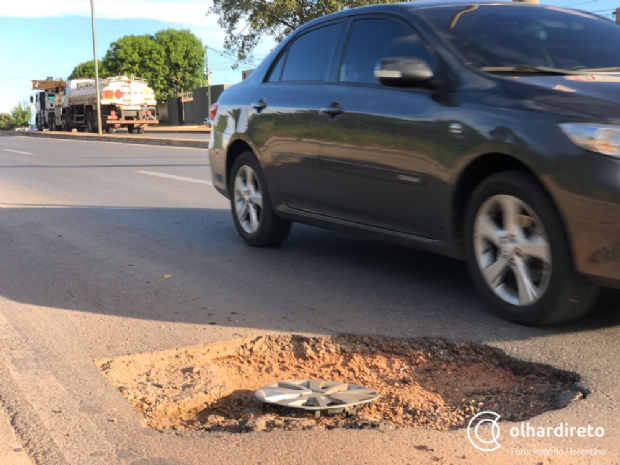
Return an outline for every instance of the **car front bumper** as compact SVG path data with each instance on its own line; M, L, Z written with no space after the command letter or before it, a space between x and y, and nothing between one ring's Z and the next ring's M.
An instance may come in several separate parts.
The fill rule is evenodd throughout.
M620 159L571 147L571 153L564 157L560 166L556 166L549 175L552 186L551 190L566 224L572 248L575 267L578 272L584 275L592 282L606 286L620 288Z

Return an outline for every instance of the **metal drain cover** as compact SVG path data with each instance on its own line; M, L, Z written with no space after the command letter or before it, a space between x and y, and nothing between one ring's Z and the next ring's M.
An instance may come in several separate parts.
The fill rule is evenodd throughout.
M363 406L378 399L379 395L375 390L355 385L337 382L314 380L287 380L269 384L258 389L255 393L256 398L265 404L269 404L277 407L313 411L319 416L322 410L328 413L353 413Z

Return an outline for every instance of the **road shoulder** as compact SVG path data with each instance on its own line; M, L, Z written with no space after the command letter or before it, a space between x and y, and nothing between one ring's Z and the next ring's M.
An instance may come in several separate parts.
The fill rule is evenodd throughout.
M22 445L17 436L10 423L9 415L0 403L0 465L33 465L33 464L24 450Z
M153 145L177 147L208 148L209 141L202 139L187 139L158 137L156 134L151 137L143 137L139 138L135 137L119 135L102 135L85 133L53 132L25 132L19 135L21 136L58 139L106 142L112 142L132 144Z

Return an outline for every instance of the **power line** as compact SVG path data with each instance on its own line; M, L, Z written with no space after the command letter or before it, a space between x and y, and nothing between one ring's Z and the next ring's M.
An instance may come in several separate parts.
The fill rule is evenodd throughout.
M224 52L221 52L217 50L210 47L209 46L209 50L212 51L217 54L224 58L237 62L239 60L229 55ZM255 60L261 61L265 59L267 57L264 57L260 58L255 58ZM253 60L252 62L248 64L256 64Z
M562 6L565 7L565 8L579 5L591 3L599 1L600 0L586 0L588 1L577 2L579 3L574 3Z
M227 59L235 62L239 60L235 58L218 51L214 49L211 49L212 51L223 58Z

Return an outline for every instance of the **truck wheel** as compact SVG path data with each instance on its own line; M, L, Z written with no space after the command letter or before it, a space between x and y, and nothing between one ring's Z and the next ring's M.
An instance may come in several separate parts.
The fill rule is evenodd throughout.
M145 128L143 127L139 127L141 128L137 128L136 133L139 134L144 134L145 130Z
M115 129L111 126L108 126L105 130L106 133L109 134L113 134L115 133Z
M56 129L55 118L50 116L48 126L49 124L49 129L50 131L54 131L58 130Z
M89 133L94 133L95 131L95 126L94 122L93 113L91 112L89 112L86 114L86 118L87 130Z
M135 128L133 124L127 126L128 132L130 134L134 134L135 132Z

